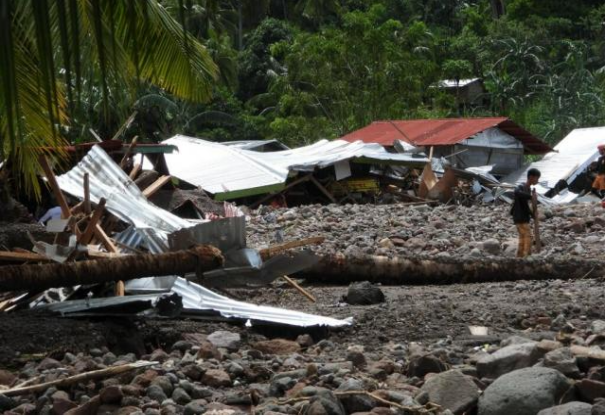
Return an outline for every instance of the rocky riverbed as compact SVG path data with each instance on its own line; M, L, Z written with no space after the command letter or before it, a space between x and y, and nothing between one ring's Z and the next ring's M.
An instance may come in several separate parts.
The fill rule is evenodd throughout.
M63 377L143 360L158 362L146 368L16 396L0 394L0 410L8 414L404 414L603 414L605 410L605 287L602 275L578 279L466 284L442 286L333 286L301 284L318 299L313 304L279 279L267 288L231 290L232 295L242 300L340 318L353 317L353 325L337 330L299 329L181 320L71 320L25 313L7 314L0 319L1 354L0 388L39 384ZM315 248L320 254L359 250L369 254L395 255L478 256L489 258L514 255L514 248L506 246L516 233L504 207L455 208L441 207L431 210L415 207L391 205L387 206L304 207L287 210L262 209L252 213L248 244L258 246L323 234L327 243ZM537 256L584 258L600 255L605 217L601 207L579 206L544 210L543 226L546 250Z
M514 256L516 252L517 234L509 212L510 205L463 206L445 205L434 207L423 205L392 204L388 205L317 205L283 209L264 207L250 213L250 221L248 225L248 245L260 246L312 236L325 236L327 241L313 250L321 254L332 254L339 253L351 255L366 254L388 256L422 256L455 257ZM590 258L603 255L601 248L605 239L605 210L598 204L559 205L551 208L541 207L539 211L541 239L544 247L538 257L548 258L552 256Z

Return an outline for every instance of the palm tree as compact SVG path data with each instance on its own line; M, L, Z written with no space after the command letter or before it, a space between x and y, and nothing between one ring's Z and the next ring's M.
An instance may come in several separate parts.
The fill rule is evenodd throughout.
M70 116L78 111L83 85L100 96L103 114L107 115L112 104L149 83L156 85L177 97L200 102L208 100L218 75L218 70L209 53L201 43L185 31L180 23L172 17L157 0L0 0L0 156L14 172L21 173L16 178L30 191L39 194L36 177L39 170L38 157L50 148L57 149L66 142L61 132L70 127Z

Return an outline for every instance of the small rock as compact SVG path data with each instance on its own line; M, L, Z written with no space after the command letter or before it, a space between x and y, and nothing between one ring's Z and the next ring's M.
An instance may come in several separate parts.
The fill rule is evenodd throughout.
M482 243L482 250L486 252L493 255L499 255L501 251L501 247L500 242L496 239L489 239L483 242Z
M171 398L175 401L174 402L180 405L184 405L188 404L191 400L191 398L187 392L182 388L180 387L176 387L178 388L175 388Z
M341 403L335 395L330 390L324 390L319 393L311 398L309 407L307 408L306 415L342 415L346 414L344 409Z
M380 288L367 281L357 283L350 283L346 297L346 302L352 305L367 305L381 303L385 301L385 297Z
M172 345L171 350L177 350L182 352L183 353L192 348L193 344L191 342L183 340L179 340L181 341L178 341Z
M536 367L515 370L500 377L487 387L479 399L478 410L479 415L504 414L535 414L543 409L555 406L563 395L569 390L571 384L564 375L554 369Z
M207 339L211 344L218 348L225 348L230 351L236 351L240 348L241 344L241 338L239 334L227 331L216 331L208 336Z
M174 388L173 389L173 384L169 377L167 376L157 376L151 383L152 385L156 385L160 387L166 395L167 396L171 396Z
M217 348L211 342L207 341L203 341L200 345L197 353L197 357L203 359L209 359L213 358L216 359L220 359L221 355Z
M9 371L2 369L0 369L0 385L5 386L11 386L13 383L17 378L14 374Z
M302 334L297 337L296 341L302 348L313 346L314 342L313 338L308 334Z
M114 385L115 386L110 386L102 388L99 393L100 399L102 404L111 404L120 403L124 395L120 386Z
M155 385L150 385L146 390L146 396L153 400L155 400L161 403L168 398L164 391L160 386L153 384Z
M594 334L598 334L603 333L605 332L605 321L601 320L596 320L591 323L590 327L590 331Z
M256 342L253 346L255 349L267 354L282 355L299 352L301 348L297 342L278 338L269 340Z
M543 364L545 367L552 368L562 373L566 376L572 378L578 378L580 375L580 371L577 365L575 357L571 353L570 348L561 348L548 352L544 357Z
M587 403L577 401L573 401L565 404L560 405L544 409L538 412L538 415L591 415L591 409L593 406Z
M491 354L482 356L477 362L476 367L479 376L494 379L511 371L531 366L537 363L542 354L538 349L535 342L529 343L515 344L502 348Z
M436 357L430 354L428 355L424 355L419 357L415 357L411 359L408 365L407 373L408 377L417 377L421 378L430 373L439 373L448 370L448 366L443 362Z
M5 394L0 394L0 411L6 411L11 409L17 406L17 402L13 399L10 397L3 395Z
M184 409L184 414L187 415L200 415L205 413L206 411L206 404L207 404L206 400L200 399L196 400L194 400L187 404Z
M370 410L378 405L377 401L368 395L362 394L352 394L350 395L346 395L340 396L340 400L346 412L349 414L357 412L365 412ZM366 390L365 387L361 381L353 379L347 379L335 390L339 392L356 391L362 391Z
M64 367L62 363L56 360L49 357L45 357L40 363L37 367L37 371L41 371L47 370Z
M167 360L170 356L162 349L158 348L151 353L149 360L152 361L156 361L163 362Z
M347 351L346 359L347 361L351 361L355 367L359 368L363 368L366 364L366 360L365 356L362 351L360 351L356 349L351 349Z
M479 390L471 377L466 376L458 370L449 370L429 377L421 388L421 392L426 392L430 401L450 410L455 414L459 414L467 411L476 403L479 397Z
M598 398L605 397L605 383L600 381L588 379L584 379L575 384L575 386L581 398L587 401L591 402Z
M229 387L232 383L229 374L222 370L211 369L206 371L206 372L202 377L201 382L206 385L213 387Z
M597 399L593 405L591 409L591 414L594 415L601 415L605 414L605 399Z

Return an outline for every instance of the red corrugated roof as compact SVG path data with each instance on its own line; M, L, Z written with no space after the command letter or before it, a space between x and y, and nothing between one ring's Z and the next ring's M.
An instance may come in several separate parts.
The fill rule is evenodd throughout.
M526 154L542 154L552 151L551 147L506 117L492 117L488 118L465 118L377 121L363 128L350 133L341 138L350 142L361 140L367 143L376 143L386 146L393 146L394 140L402 140L417 146L428 146L451 145L459 143L480 132L493 127L497 127L519 140L523 143Z

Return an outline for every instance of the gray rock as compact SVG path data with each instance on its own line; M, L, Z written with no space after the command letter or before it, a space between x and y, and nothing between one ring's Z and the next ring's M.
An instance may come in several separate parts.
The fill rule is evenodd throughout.
M367 281L363 281L365 282L353 283L349 286L346 297L346 302L352 305L367 305L381 303L385 301L385 297L381 289Z
M172 345L171 350L177 350L183 352L183 353L192 348L192 343L188 341L183 340L179 340L181 341L178 341Z
M482 415L501 414L535 414L543 409L555 406L572 385L565 376L558 371L547 368L535 367L516 370L500 377L490 384L479 399L478 414Z
M244 368L241 365L236 362L232 362L227 365L226 369L229 374L235 377L239 377L245 374Z
M506 347L512 345L516 345L530 343L536 343L533 340L528 338L516 335L511 336L505 339L500 343L500 347Z
M535 342L532 343L514 344L500 349L489 355L482 356L478 361L476 365L479 377L485 377L494 379L511 371L531 366L537 363L542 354L538 349Z
M342 415L346 414L343 406L334 393L326 389L319 390L316 395L312 396L309 407L308 406L306 414L311 415Z
M591 323L590 328L590 329L593 334L597 334L605 332L605 321L601 320L596 320Z
M17 402L15 400L10 397L0 394L0 411L4 411L9 410L17 406Z
M239 334L227 331L216 331L208 336L207 339L211 344L218 348L225 348L231 351L236 351L240 348L241 344L241 338Z
M354 394L348 395L340 396L340 400L346 412L349 414L357 412L362 412L369 411L378 405L375 399L367 395ZM347 379L339 385L336 391L342 392L353 391L364 391L365 389L364 385L361 381L353 379Z
M160 387L162 389L166 396L171 396L174 390L173 385L169 377L167 376L157 376L151 383L151 385L156 385Z
M184 414L187 415L200 415L205 413L206 411L206 401L204 400L193 400L185 406L184 410Z
M408 377L418 377L422 378L429 373L439 373L448 370L448 366L443 362L436 357L432 355L424 355L419 357L415 357L411 359L408 365Z
M545 367L552 368L571 378L578 378L581 374L576 362L576 358L571 353L570 348L561 348L548 352L544 357L543 364Z
M270 395L275 397L279 397L283 396L286 391L291 388L296 384L296 380L289 377L284 377L282 378L276 379L271 382L269 393Z
M185 405L187 404L191 401L191 397L189 395L183 388L179 387L177 387L174 391L172 395L172 398L176 404Z
M438 404L445 408L450 409L453 413L458 414L466 411L472 407L477 401L479 397L479 392L477 387L472 378L465 375L457 370L450 370L432 376L425 382L421 389L422 392L428 392L429 401Z
M210 397L214 394L213 393L209 388L197 385L194 385L192 390L190 394L193 399L202 399Z
M576 401L573 401L568 403L544 409L539 412L538 411L538 415L590 415L591 411L592 405L588 403Z
M152 385L150 385L146 390L146 396L153 400L155 400L160 403L167 399L167 396L162 388L156 384Z
M591 414L594 415L601 415L605 414L605 398L596 399L591 409Z
M501 251L501 247L500 242L496 239L489 239L487 240L482 242L482 250L486 252L493 255L498 255Z

